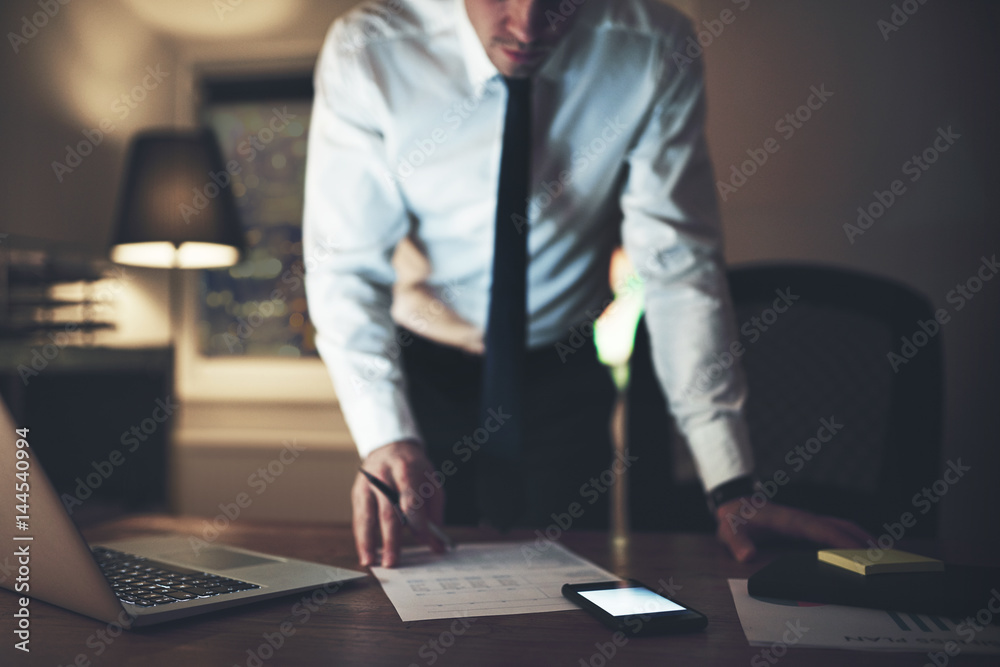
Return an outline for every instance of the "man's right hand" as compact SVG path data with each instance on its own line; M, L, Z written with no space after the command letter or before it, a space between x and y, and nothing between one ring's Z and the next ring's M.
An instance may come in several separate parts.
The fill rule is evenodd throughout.
M426 498L417 493L422 483L427 490L433 466L418 443L408 440L390 443L372 451L364 460L361 467L400 492L402 509L417 535L436 552L443 552L446 546L425 527L430 519L439 525L443 524L444 504L444 490L432 484L433 492ZM353 530L360 563L363 568L375 563L379 542L383 546L381 562L382 567L393 567L398 563L402 527L389 500L372 486L359 471L352 488Z

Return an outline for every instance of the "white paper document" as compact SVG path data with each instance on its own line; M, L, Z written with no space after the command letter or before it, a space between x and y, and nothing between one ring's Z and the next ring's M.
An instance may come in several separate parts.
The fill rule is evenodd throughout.
M562 584L620 580L616 576L569 551L557 543L518 542L461 544L455 551L436 555L426 547L403 549L399 566L393 568L371 567L403 622L422 620L559 611L579 608L561 595Z
M961 653L976 654L1000 654L1000 627L988 624L987 615L993 616L989 606L997 607L1000 599L983 600L982 620L987 620L987 624L981 624L975 619L955 619L923 614L916 614L836 605L760 599L748 596L746 579L730 579L729 584L744 632L751 646L783 647L781 651L793 647L834 648L879 651L903 651L929 653L943 653L942 660Z

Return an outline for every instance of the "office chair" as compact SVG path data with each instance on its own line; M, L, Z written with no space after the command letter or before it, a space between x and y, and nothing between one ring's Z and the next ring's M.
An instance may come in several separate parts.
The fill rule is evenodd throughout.
M928 300L910 288L884 278L837 268L788 264L748 266L730 270L729 279L749 389L746 411L759 480L772 480L780 470L789 476L786 484L778 485L774 502L854 520L877 536L886 532L885 523L898 523L905 511L914 516L915 524L905 528L906 537L934 537L937 503L913 499L943 474L939 461L942 427L942 327L933 335L934 310ZM674 458L663 440L673 428L653 373L647 329L642 324L637 335L628 400L627 435L630 449L643 463L632 469L630 507L633 530L714 530L714 522L705 508L703 491L697 482L670 484ZM779 290L796 297L782 314L772 309ZM914 343L911 359L901 355L902 337ZM889 363L890 351L907 361Z

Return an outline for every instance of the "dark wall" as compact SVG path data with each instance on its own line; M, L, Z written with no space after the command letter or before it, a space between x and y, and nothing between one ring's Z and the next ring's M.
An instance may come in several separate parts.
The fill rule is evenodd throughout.
M983 525L983 508L999 506L1000 492L994 478L999 471L1000 389L995 379L1000 368L1000 277L988 262L1000 252L1000 202L997 198L1000 103L1000 11L992 2L821 2L817 0L746 1L712 0L701 3L700 28L729 8L733 19L704 49L709 89L709 133L718 179L726 179L771 137L778 146L736 192L727 191L722 205L729 261L811 260L888 276L920 290L950 318L940 331L945 346L946 402L943 462L960 458L973 469L948 491L943 507L942 534L976 540L998 540L997 530ZM816 97L797 126L784 118L809 102L816 88L824 91L825 102ZM876 216L858 226L859 206ZM911 161L929 148L923 167ZM956 289L968 283L970 299ZM979 271L992 280L977 282ZM894 5L912 12L894 13Z

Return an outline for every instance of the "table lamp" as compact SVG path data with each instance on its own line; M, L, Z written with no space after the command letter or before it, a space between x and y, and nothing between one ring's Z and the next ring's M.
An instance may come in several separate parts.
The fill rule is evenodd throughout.
M227 170L212 132L206 129L192 132L170 131L150 131L139 134L133 139L128 156L111 251L112 262L129 265L166 268L207 268L231 266L239 260L243 235L231 189L232 176Z

